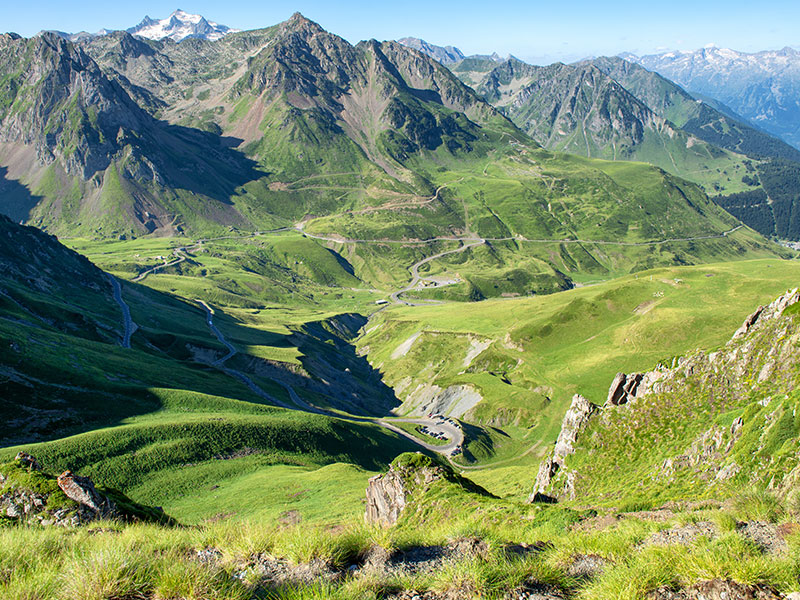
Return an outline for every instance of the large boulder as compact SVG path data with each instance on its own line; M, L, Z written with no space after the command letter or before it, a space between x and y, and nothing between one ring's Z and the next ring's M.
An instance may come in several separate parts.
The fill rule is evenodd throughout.
M97 489L90 478L77 476L68 470L56 477L43 471L37 458L21 451L12 462L0 464L0 514L22 524L33 525L51 525L71 527L89 523L98 519L115 519L127 521L150 521L168 524L175 523L159 508L139 505L118 491L110 489Z
M446 489L448 501L457 503L495 497L482 487L456 473L450 466L438 462L432 458L417 452L401 454L394 460L385 474L373 477L369 481L366 492L366 505L365 520L369 523L377 523L387 527L393 525L405 514L412 510L412 519L414 507L427 507L426 494L439 493Z
M74 475L71 471L67 470L56 479L59 487L67 497L79 504L84 506L90 509L99 515L107 516L112 516L116 514L117 510L115 504L109 499L101 495L96 489L91 479L87 477L82 477Z

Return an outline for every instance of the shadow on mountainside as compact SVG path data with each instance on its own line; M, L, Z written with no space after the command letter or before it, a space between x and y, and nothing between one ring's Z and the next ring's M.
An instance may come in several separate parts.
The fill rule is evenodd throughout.
M4 214L16 222L23 222L27 221L31 211L43 198L39 196L31 194L27 187L15 180L8 178L8 169L5 167L0 167L0 214Z
M170 187L184 189L228 205L232 204L231 198L237 194L238 188L250 182L267 176L269 173L261 169L257 163L235 149L243 140L229 136L222 137L214 133L195 128L169 124L162 121L156 121L153 132L161 133L148 143L156 145L152 149L160 159L160 169L168 180ZM149 148L143 148L149 155Z
M132 349L123 349L117 344L122 322L109 329L108 316L99 314L115 301L91 294L71 294L72 311L63 310L63 298L54 298L52 306L38 301L37 290L30 295L36 302L19 295L20 301L29 305L20 318L19 309L0 298L0 416L4 425L0 434L0 446L36 443L117 425L130 418L164 411L184 413L232 412L243 415L288 414L213 363L227 353L208 327L205 311L193 302L134 283L123 283L123 296L138 327L131 339ZM367 319L361 315L345 314L306 324L287 335L247 327L217 307L213 321L239 352L223 365L245 374L275 398L287 398L284 389L289 385L306 402L363 416L382 416L401 403L365 358L357 355L352 341ZM268 360L244 353L248 346L298 347L301 366ZM308 415L308 419L327 419L318 415Z

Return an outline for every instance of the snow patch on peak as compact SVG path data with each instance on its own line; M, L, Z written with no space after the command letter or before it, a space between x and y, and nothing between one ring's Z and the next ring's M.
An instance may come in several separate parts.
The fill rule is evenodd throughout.
M131 34L150 39L157 40L168 38L178 42L189 37L198 38L214 41L239 30L228 27L206 19L202 15L189 13L178 8L165 19L153 19L147 16L136 26L126 30Z

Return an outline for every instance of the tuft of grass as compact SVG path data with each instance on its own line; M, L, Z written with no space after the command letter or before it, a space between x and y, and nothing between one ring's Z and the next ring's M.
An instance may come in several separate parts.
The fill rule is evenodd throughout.
M733 515L741 521L750 521L755 520L772 522L776 522L784 515L784 510L780 502L776 496L768 491L760 490L751 490L740 493L733 498Z
M132 598L144 596L151 591L154 577L153 566L136 553L119 547L110 546L91 551L85 554L79 552L64 565L59 582L58 596L64 600L105 600L109 598Z

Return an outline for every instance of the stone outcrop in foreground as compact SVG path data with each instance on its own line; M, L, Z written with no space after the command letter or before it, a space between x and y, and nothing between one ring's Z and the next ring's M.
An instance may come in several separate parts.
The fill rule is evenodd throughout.
M159 508L146 507L133 502L121 493L113 490L98 489L90 478L78 476L68 470L57 477L44 473L38 460L26 452L20 452L11 463L0 464L0 516L19 523L33 525L74 527L102 519L128 521L151 521L169 524L173 521Z
M377 523L387 527L393 525L398 521L412 494L416 492L422 492L433 482L441 479L445 476L444 468L434 463L431 459L420 454L403 455L393 462L386 473L370 478L366 492L366 508L365 519L367 523Z
M431 493L447 496L449 501L457 503L466 501L477 502L497 498L480 486L456 473L449 465L436 462L433 458L417 452L400 454L392 463L386 473L373 477L369 480L366 492L366 505L365 520L369 523L377 523L387 527L396 524L405 514L407 519L413 518L416 510L428 506L431 499Z

